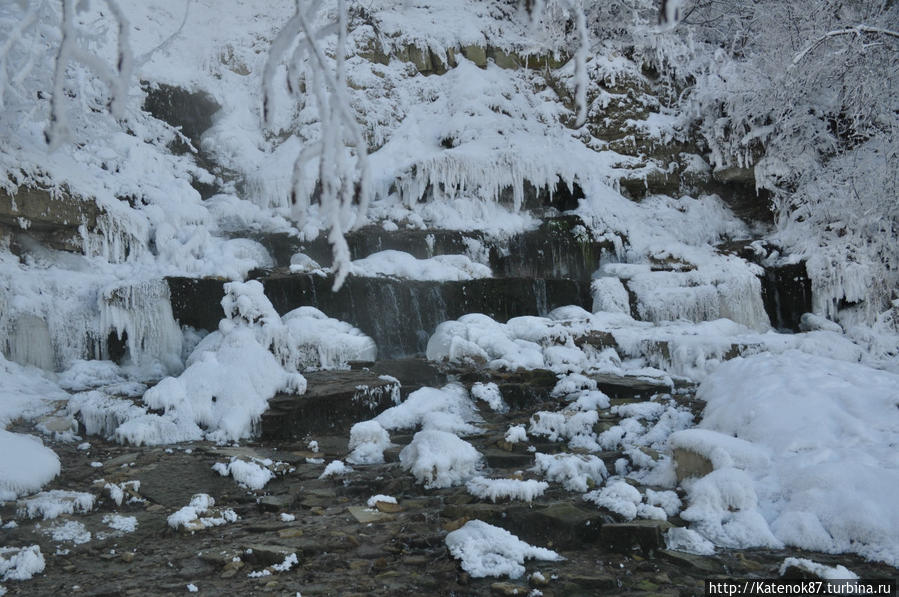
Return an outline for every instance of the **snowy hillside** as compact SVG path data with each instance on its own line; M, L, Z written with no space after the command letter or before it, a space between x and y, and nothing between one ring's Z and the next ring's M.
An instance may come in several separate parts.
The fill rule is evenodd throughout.
M329 467L305 477L321 484L403 474L413 492L466 488L472 499L577 504L610 524L665 523L663 548L707 556L754 547L862 556L870 561L899 566L899 519L891 497L899 487L899 312L897 239L895 63L899 8L873 2L783 24L789 3L772 3L769 15L696 3L682 21L658 25L654 3L489 0L332 2L275 2L39 1L0 5L0 501L0 515L23 526L0 553L2 582L58 573L62 541L29 523L31 499L72 515L101 507L144 512L139 476L75 475L92 449L134 448L136 454L236 450L214 469L260 499L323 463L315 438L343 437ZM575 566L577 549L536 547L479 519L443 532L447 550L470 576L523 576L525 558ZM228 498L198 491L167 523L194 531L243 524ZM496 464L496 446L528 461L513 473ZM285 575L299 561L284 551L265 571ZM702 17L722 19L742 35L728 41ZM861 71L853 61L888 65L882 82ZM393 507L373 498L366 511L394 515ZM482 551L491 541L507 550L484 563ZM863 111L851 85L872 94ZM262 450L306 455L264 458Z

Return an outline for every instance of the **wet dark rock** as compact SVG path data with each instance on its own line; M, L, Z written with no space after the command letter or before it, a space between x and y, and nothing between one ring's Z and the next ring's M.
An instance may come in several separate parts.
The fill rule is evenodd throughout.
M490 266L496 276L544 278L564 278L588 281L596 270L603 255L615 252L612 241L595 241L579 216L568 215L545 219L538 229L517 234L504 243L490 246Z
M92 200L71 196L63 190L55 190L27 187L20 187L13 196L0 187L0 239L7 235L11 237L11 248L16 255L28 252L34 243L54 249L75 252L83 252L84 244L79 227L83 225L89 230L95 230L103 210Z
M194 148L199 149L202 135L212 126L214 117L221 107L210 94L202 91L191 92L183 88L162 83L144 83L146 95L143 106L143 110L174 127L179 128L182 134L189 139ZM171 149L176 155L190 151L182 142L176 142Z
M197 459L182 459L171 456L156 463L134 470L134 476L141 481L140 494L152 502L176 510L188 504L195 493L206 493L218 498L229 494L244 493L232 479L223 477L210 468L214 462Z
M613 398L648 398L655 394L670 392L672 387L660 380L647 379L639 377L609 374L594 374L590 376L597 382L598 389Z
M166 281L170 288L173 317L182 325L188 325L198 329L213 331L217 330L219 322L224 318L224 312L221 306L221 300L224 295L224 286L225 280L212 278L167 277Z
M714 558L692 554L674 550L660 549L655 554L660 558L671 562L683 569L695 569L710 574L717 574L725 571L721 562Z
M581 545L595 542L599 539L604 520L603 514L595 510L582 508L566 501L552 504L544 508L536 508L522 513L520 521L514 515L510 515L511 525L520 525L521 537L529 537L528 541L558 549L575 549Z
M381 379L369 371L321 371L304 373L308 384L307 392L301 396L280 394L269 400L269 408L261 417L261 437L265 440L304 438L307 434L332 433L348 434L349 428L356 422L370 419L389 407L394 406L394 396L398 397L397 383Z
M482 451L488 466L492 469L519 469L533 465L534 459L533 454L526 452L511 452L495 448L493 449L488 448Z
M626 553L638 547L645 553L651 553L664 547L663 531L673 526L666 521L648 520L637 520L623 523L611 523L603 525L600 533L603 546L611 551Z
M812 312L812 286L804 262L765 267L765 273L762 279L762 296L766 311L773 327L782 330L799 331L802 314Z
M620 590L620 585L618 579L613 575L600 572L594 572L590 573L572 574L566 576L562 579L562 583L558 590L558 594L564 596L583 596L609 592L616 592Z
M385 359L377 361L363 367L378 376L389 375L399 380L401 384L401 391L404 398L410 393L424 386L433 387L439 387L447 383L447 376L437 365L422 358L400 358L396 359Z
M361 259L378 252L388 250L395 250L408 253L419 259L426 259L436 255L465 254L467 250L466 241L482 239L482 234L441 229L402 229L394 231L388 231L377 225L370 225L347 233L346 238L352 259ZM287 233L249 233L239 234L257 241L267 249L277 267L285 268L289 266L291 257L297 253L304 253L323 267L331 267L333 260L332 250L325 235L321 235L308 242Z

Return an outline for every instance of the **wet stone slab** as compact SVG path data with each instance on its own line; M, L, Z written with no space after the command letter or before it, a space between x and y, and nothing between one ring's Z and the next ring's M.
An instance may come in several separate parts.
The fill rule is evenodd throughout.
M356 422L372 418L384 410L396 404L399 399L399 385L394 381L386 379L366 370L306 372L308 386L307 392L300 396L280 394L269 400L269 410L264 413L261 420L261 438L267 441L300 438L317 433L345 433L348 437L349 428Z

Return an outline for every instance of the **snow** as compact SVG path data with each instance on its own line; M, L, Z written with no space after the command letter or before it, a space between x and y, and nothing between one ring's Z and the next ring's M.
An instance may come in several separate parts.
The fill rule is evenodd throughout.
M64 490L50 490L18 501L17 508L19 515L34 519L40 517L45 520L54 519L64 514L83 513L89 512L94 508L96 499L94 495L90 493Z
M682 527L675 527L668 530L665 535L666 547L672 550L682 551L699 555L713 555L715 552L715 545L696 531Z
M528 439L527 432L524 425L511 425L507 430L504 436L505 441L512 444L529 440Z
M369 498L366 503L369 508L374 508L379 503L397 504L396 498L391 496L381 494L377 494Z
M132 516L126 516L118 514L108 514L103 517L102 522L108 525L112 529L126 533L134 532L137 528L138 524L136 517Z
M557 454L545 454L537 452L535 456L535 465L533 469L544 476L547 480L561 483L566 490L585 492L591 484L598 485L608 474L605 466L602 460L593 455L561 453Z
M232 457L228 463L215 463L211 468L223 476L230 476L239 484L244 487L254 490L261 489L276 476L269 467L273 462L269 459L262 460L254 458L250 461L236 457Z
M321 369L349 369L349 361L375 361L377 354L377 348L374 341L352 325L329 317L317 309L307 306L290 311L282 317L286 329L282 339L276 340L275 352L282 361L297 371Z
M45 568L45 560L38 544L25 547L0 547L0 577L3 581L12 580L29 580L36 574L42 573Z
M511 578L520 578L525 572L524 562L527 558L550 561L558 561L565 559L554 551L544 548L531 546L506 530L490 525L479 520L472 520L446 536L445 541L451 555L461 561L461 567L473 577L478 578L489 576L507 576Z
M433 429L446 431L461 435L477 434L481 430L474 424L481 421L476 407L464 387L458 384L449 384L441 388L424 387L411 393L403 403L385 410L374 419L385 429L390 430L410 429L420 426L424 429Z
M118 483L109 483L102 479L94 483L97 485L103 485L104 490L108 492L111 499L119 506L122 504L126 491L133 494L139 492L140 484L140 480L131 480ZM136 498L132 495L128 502L134 501Z
M149 415L129 420L117 428L116 435L122 441L148 445L206 438L215 441L231 441L252 436L254 425L267 407L267 401L279 391L301 393L305 391L306 381L299 373L286 369L269 349L275 334L282 333L285 327L263 292L262 286L257 280L244 283L227 283L222 304L226 317L220 323L219 332L209 335L199 343L188 360L186 369L177 377L167 377L145 393L143 400L149 408L164 410L164 415Z
M483 466L483 457L472 445L452 433L436 429L425 429L414 434L412 442L400 451L399 459L403 468L412 473L416 480L427 488L442 488L461 484L475 476Z
M488 266L474 262L466 255L440 255L426 259L417 259L408 253L392 250L385 250L352 262L352 274L361 277L388 277L411 280L456 281L491 277L492 273Z
M53 451L44 446L40 438L29 435L13 433L0 428L0 501L14 500L18 496L34 493L58 475L61 467L59 459Z
M508 405L504 402L499 388L496 383L492 382L485 383L481 382L477 382L471 386L471 394L475 399L485 401L491 409L496 412L503 413L507 412L509 409Z
M591 450L598 450L599 446L596 442L593 427L598 420L598 414L596 410L583 411L567 409L559 412L539 411L531 416L528 432L531 436L544 436L551 441L569 440L569 446L573 448L579 447Z
M688 508L680 515L686 520L694 520L699 531L718 543L737 546L785 544L830 553L852 552L894 565L899 559L899 519L891 497L899 488L899 471L892 446L899 428L899 376L862 365L790 350L779 355L765 354L731 360L717 369L700 387L698 397L707 402L700 427L711 435L736 468L721 468L688 487ZM747 442L754 448L749 454L768 453L770 459L742 458ZM722 445L720 435L737 438ZM739 450L724 452L738 442Z
M584 220L583 237L612 245L595 263L592 314L576 307L500 323L480 313L441 323L428 343L427 358L510 370L548 368L561 377L553 394L567 405L505 432L510 444L538 436L566 442L571 451L621 450L615 470L645 484L674 487L671 447L708 457L715 470L707 478L685 482L688 515L697 529L724 545L786 545L828 552L849 551L896 564L899 522L887 499L896 492L896 377L875 368L898 370L899 304L889 305L896 269L886 180L895 154L866 114L894 120L896 110L850 110L829 96L817 110L787 101L788 116L760 126L756 120L771 109L767 68L783 62L771 32L793 24L774 10L766 17L743 62L708 51L722 42L699 28L646 41L597 2L584 8L601 38L610 22L623 29L634 60L619 51L620 32L606 36L587 61L580 25L547 11L533 23L507 3L469 1L404 4L374 0L351 23L343 68L351 87L333 89L328 104L347 109L337 116L358 148L342 155L348 137L329 132L326 105L298 100L274 81L313 78L302 59L263 85L271 44L294 8L288 1L236 3L225 11L211 0L193 0L182 34L157 47L179 24L183 14L164 3L121 0L133 52L100 32L117 26L116 12L86 5L70 37L97 61L53 75L60 36L57 4L4 4L0 32L14 33L28 10L37 9L40 24L9 37L0 60L0 187L16 204L28 187L46 189L60 201L101 212L94 223L85 215L75 240L84 254L44 246L37 223L18 217L19 228L0 240L0 501L37 492L60 472L59 459L36 438L6 430L13 421L32 424L45 415L76 416L89 434L141 446L204 439L223 443L253 437L268 400L278 392L304 393L303 370L338 368L377 358L377 346L362 331L306 306L279 317L258 282L242 282L250 270L274 265L258 238L273 232L308 243L329 227L372 223L387 231L438 229L467 231L465 254L420 258L388 250L352 262L355 275L443 281L490 278L489 251L541 222L524 204L532 190L578 183L585 196L571 214ZM381 463L391 430L423 429L409 466L434 460L456 482L472 473L461 436L482 432L475 399L502 413L507 408L494 384L475 383L469 396L463 387L424 388L396 407L350 432L350 464ZM649 195L638 203L621 196L619 179L678 173L652 154L698 126L712 155L680 155L685 181L731 163L750 166L752 142L764 142L768 156L755 166L756 180L797 190L779 199L775 230L743 224L719 197ZM715 249L724 242L772 236L793 254L756 252L769 266L804 259L812 281L813 312L803 315L799 335L772 333L761 300L758 266ZM197 148L180 157L166 149L181 133L140 109L145 91L124 86L125 76L94 77L97 64L113 70L134 64L136 79L207 92L223 107ZM708 404L699 430L687 411L666 398L610 410L623 420L597 436L592 425L611 402L588 376L599 372L657 381L672 389L684 378L703 383L700 395ZM174 320L167 275L228 280L220 329L204 338ZM621 131L644 156L619 155L590 126L572 131L567 95L581 108L588 83L597 120L622 96L608 91L624 85L650 113L627 121ZM373 201L365 213L311 200L322 172L344 173L368 147ZM601 484L606 468L589 456L537 454L537 471L577 492ZM825 161L811 154L829 148L803 135L831 117L829 103L860 118L874 136L845 148L822 131L839 149ZM529 68L505 69L491 59L483 69L459 54L459 47L488 45L523 59L578 54L551 77ZM643 61L696 85L678 102L655 111L658 99L641 90ZM671 492L645 492L645 502L627 502L624 488L612 482L594 493L618 508L671 516L683 506ZM426 76L407 60L411 48L448 68L452 49L459 66ZM301 148L333 149L321 172L296 160ZM232 461L220 467L256 486L262 470ZM104 342L111 332L127 343L122 365L112 363ZM610 333L616 346L597 349L578 341L589 332ZM788 91L808 93L799 72L826 82L816 68L795 69ZM291 257L291 271L325 273L302 252ZM193 187L197 181L219 185L222 192L204 201ZM675 542L705 549L686 529ZM273 102L262 127L262 88ZM440 460L430 444L455 449ZM49 130L57 149L48 153L43 135ZM330 62L337 40L322 40ZM118 504L125 492L106 486ZM859 43L874 58L879 46ZM421 482L439 483L420 470Z
M785 558L779 569L779 574L782 576L788 568L793 567L797 568L813 575L823 580L855 580L859 577L842 565L828 566L803 558L790 557Z
M181 528L192 532L215 526L220 526L237 520L238 516L233 510L229 509L218 511L212 511L215 501L209 494L195 494L191 499L189 505L181 508L167 518L168 525L175 529ZM208 513L210 516L201 516Z
M339 460L334 460L327 465L322 473L318 478L322 479L345 476L354 470L341 461Z
M617 480L608 482L602 489L593 491L585 494L584 499L617 514L627 520L633 520L637 515L637 510L643 499L639 490L624 481Z
M494 503L499 499L518 500L531 503L535 497L541 497L550 484L542 481L514 479L491 479L479 476L468 481L465 486L470 494L482 499L489 499Z
M69 520L70 521L60 522L46 528L44 532L50 535L54 542L70 542L76 545L83 544L91 541L92 535L81 522Z
M383 452L391 445L389 434L376 419L354 424L350 430L350 438L348 446L351 452L347 457L347 461L352 464L376 464L384 462Z

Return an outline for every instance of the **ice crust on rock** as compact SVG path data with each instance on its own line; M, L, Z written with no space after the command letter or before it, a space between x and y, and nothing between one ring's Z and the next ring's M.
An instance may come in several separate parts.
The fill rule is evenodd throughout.
M583 492L587 491L590 484L599 485L608 474L606 467L602 460L593 455L561 453L557 454L550 454L536 453L534 470L544 476L547 480L561 483L566 490Z
M468 481L465 486L470 494L482 499L489 499L494 503L499 499L519 500L526 502L532 502L534 498L542 496L549 484L543 481L514 479L492 479L478 476Z
M376 464L385 462L383 453L391 444L389 434L376 419L354 424L350 431L350 438L348 446L351 452L347 457L347 462L357 465L364 464Z
M41 518L45 520L54 519L64 514L83 513L90 512L95 506L96 497L92 493L63 490L51 490L20 500L17 504L17 509L20 514L29 518Z
M29 580L36 574L42 573L45 568L45 560L38 544L25 547L0 547L0 580Z
M526 559L535 559L549 561L559 561L565 559L554 551L544 548L532 546L505 530L478 520L472 520L446 536L445 542L452 556L461 561L461 567L473 577L477 578L489 576L507 576L514 579L522 576L525 571L523 564Z
M794 567L809 573L820 579L827 580L854 580L859 579L857 575L842 565L830 566L824 565L805 558L789 557L785 558L779 569L779 574L783 575L788 568Z
M239 517L232 509L226 509L219 512L212 510L216 500L207 494L195 494L187 506L183 507L168 517L167 522L169 526L175 529L183 528L188 531L195 531L236 521Z
M404 402L381 413L375 419L384 429L393 430L417 428L441 430L461 435L477 434L481 431L475 424L482 420L473 401L463 386L451 383L441 388L424 387L411 393Z
M274 463L269 459L257 459L247 460L233 456L227 464L218 462L213 465L212 469L223 476L230 476L239 484L253 490L261 489L276 476L269 467Z
M427 488L442 488L461 484L478 474L483 465L483 457L472 445L452 433L436 429L424 429L413 436L412 442L401 451L399 457L402 467L412 473L416 480Z
M466 255L439 255L426 259L418 259L408 253L392 250L385 250L352 262L352 270L354 275L362 277L389 277L412 280L449 281L457 281L491 277L492 273L488 266L474 262Z

